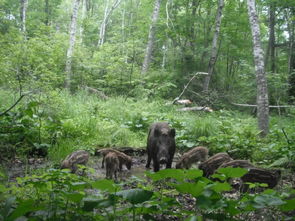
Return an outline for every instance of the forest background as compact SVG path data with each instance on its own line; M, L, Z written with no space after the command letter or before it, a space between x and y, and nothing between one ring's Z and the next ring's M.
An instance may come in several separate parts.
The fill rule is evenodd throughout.
M256 0L256 9L250 13L252 0L78 0L0 0L0 161L13 163L20 159L27 163L32 156L46 157L54 168L69 153L78 149L85 149L93 153L97 147L122 146L145 147L148 128L154 121L168 121L176 130L177 151L184 151L194 146L203 145L208 147L211 155L225 150L235 159L246 159L260 166L272 168L279 167L287 170L282 174L285 182L295 170L295 130L294 126L295 112L294 106L295 88L295 2L291 0ZM43 202L52 204L62 198L69 221L77 210L77 205L84 196L71 195L75 182L80 182L82 178L72 177L68 174L49 173L43 172L42 185L36 184L34 179L22 185L31 184L38 189L52 177L60 191L55 198ZM284 204L277 195L270 199L268 194L257 208L272 206L274 202L293 208L294 200ZM199 111L179 111L180 106L172 104L178 99L190 99ZM13 190L20 196L14 207L32 209L26 201L29 196L22 192L21 186ZM287 189L294 187L292 181L281 187L283 197L292 193ZM7 217L19 216L28 212L16 210L7 212ZM207 211L213 208L218 212L222 205L215 200ZM10 181L5 169L0 179ZM70 188L68 198L64 198L64 187ZM0 196L5 195L4 186L0 185ZM71 181L60 186L66 176ZM154 194L154 202L159 203L158 195ZM104 188L102 184L94 183L94 187ZM72 201L74 207L68 207L68 200ZM259 30L255 36L255 21ZM140 192L151 197L150 192ZM236 210L225 213L235 214ZM37 189L36 200L40 196ZM106 186L116 185L107 182ZM258 48L258 57L254 54ZM182 180L188 175L182 174Z

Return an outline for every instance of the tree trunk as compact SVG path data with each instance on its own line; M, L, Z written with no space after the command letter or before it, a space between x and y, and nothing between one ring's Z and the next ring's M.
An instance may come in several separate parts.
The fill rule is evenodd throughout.
M70 35L69 46L67 51L66 60L66 64L65 73L66 71L65 88L67 88L69 90L71 86L72 66L72 58L74 46L75 45L76 31L77 22L78 12L80 0L74 0L73 3L73 9L71 21L70 30L69 29Z
M152 53L154 43L156 24L157 20L158 20L160 8L161 0L155 0L154 11L153 9L152 19L149 31L147 47L146 48L145 55L142 67L142 69L141 73L144 74L147 72L150 64Z
M45 10L44 8L45 14L45 25L47 25L48 27L49 23L50 12L49 9L49 0L45 0Z
M267 86L267 80L265 74L264 64L263 57L263 51L261 47L260 34L260 30L258 18L255 7L255 0L247 0L248 12L249 20L252 34L253 50L254 59L256 75L257 87L257 110L258 126L261 131L261 136L267 136L269 129L269 106Z
M289 36L289 59L288 63L289 81L289 87L288 91L289 99L290 102L294 102L295 100L295 9L291 9L291 18L288 19L291 21L288 28Z
M203 86L203 91L208 92L209 85L213 71L217 58L217 43L219 35L221 23L222 15L222 10L224 6L224 2L223 0L219 0L218 2L218 6L216 18L215 23L215 30L213 39L212 44L211 54L208 67L208 74L205 78L205 80Z
M21 26L21 30L24 34L25 36L26 28L26 13L28 4L28 0L20 0L21 5L20 10Z
M270 69L272 73L275 73L276 71L275 58L275 10L276 8L274 3L270 3L269 12L269 41L268 46L265 57L265 68L267 68L269 56L270 54Z
M109 6L109 0L107 0L104 12L104 17L102 22L100 26L99 38L98 45L99 46L103 45L105 41L105 37L106 29L109 19L114 9L118 7L121 2L121 0L115 0L115 1L110 9Z

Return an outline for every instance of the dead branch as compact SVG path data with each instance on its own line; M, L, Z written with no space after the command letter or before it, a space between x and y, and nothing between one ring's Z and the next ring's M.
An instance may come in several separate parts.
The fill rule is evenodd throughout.
M270 105L269 108L295 108L295 106L291 105L287 105L279 106ZM230 103L233 105L245 107L257 107L257 105L249 104L244 104Z
M202 111L209 112L213 112L213 110L209 107L202 107L196 106L194 107L186 107L178 109L176 110L181 111Z
M0 113L0 116L3 116L4 115L14 108L22 99L26 94L22 94L14 104L6 110L4 112Z
M208 75L208 73L204 72L197 72L189 81L184 87L184 88L180 95L173 100L172 104L173 104L178 100L179 100L184 93L187 88L194 78L198 76L199 75Z

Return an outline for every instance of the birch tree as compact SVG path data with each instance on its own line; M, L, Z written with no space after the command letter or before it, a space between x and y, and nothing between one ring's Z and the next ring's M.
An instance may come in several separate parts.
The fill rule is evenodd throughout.
M267 86L267 81L265 72L263 52L261 45L260 34L260 30L258 18L256 11L255 4L255 0L247 0L247 4L249 21L252 35L253 49L254 60L256 76L257 88L257 112L258 126L261 131L261 136L267 136L269 129L269 104Z
M215 21L215 29L212 44L211 54L208 67L208 74L205 78L203 86L203 91L207 92L209 87L209 85L214 68L217 58L217 44L219 36L221 23L222 15L222 10L224 6L224 2L223 0L219 0L218 2L218 6L217 13Z
M28 0L20 0L21 5L20 10L21 26L21 30L24 34L25 36L26 28L26 15L28 3Z
M70 27L69 33L70 32L69 46L67 51L66 60L66 66L65 70L66 74L65 84L65 88L70 89L71 85L72 67L72 59L73 51L75 43L76 33L77 22L78 12L80 0L73 0L73 8Z
M116 0L114 1L112 6L110 8L109 6L110 0L106 0L106 3L104 11L104 16L100 26L99 36L98 45L99 46L103 45L105 40L106 28L109 21L109 19L113 11L118 7L121 2L121 0Z
M148 42L146 47L144 60L143 62L142 69L141 73L144 74L146 73L149 67L151 59L154 42L156 25L159 15L161 0L155 0L154 11L153 9L152 20L150 26L148 38Z
M268 60L270 56L270 63L271 71L274 73L276 71L275 62L275 11L276 7L275 6L275 2L271 2L269 8L269 40L267 49L265 57L265 68L267 68Z

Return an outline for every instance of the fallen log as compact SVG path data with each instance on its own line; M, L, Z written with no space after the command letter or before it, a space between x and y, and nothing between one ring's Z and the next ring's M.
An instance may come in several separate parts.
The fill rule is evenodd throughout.
M186 107L178 109L176 110L179 111L202 111L209 112L213 112L213 110L209 107L202 107L196 106L194 107Z
M283 105L281 106L269 105L269 108L295 108L295 106L293 105ZM257 107L257 105L251 104L245 104L231 103L232 105L246 107Z

